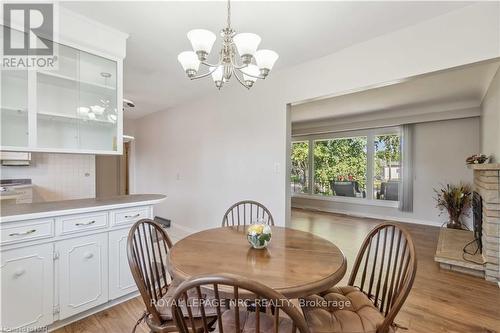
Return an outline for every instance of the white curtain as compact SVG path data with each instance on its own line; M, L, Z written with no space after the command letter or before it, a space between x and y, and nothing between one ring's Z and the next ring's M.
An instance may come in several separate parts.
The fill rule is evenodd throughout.
M401 126L401 144L402 166L401 170L402 176L402 180L399 192L399 210L406 212L413 212L413 140L413 136L414 124L405 124Z

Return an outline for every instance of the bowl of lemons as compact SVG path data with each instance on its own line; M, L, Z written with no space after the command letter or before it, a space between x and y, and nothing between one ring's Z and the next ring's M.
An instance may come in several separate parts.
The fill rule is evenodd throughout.
M247 232L247 239L251 246L256 249L262 249L267 247L271 240L272 233L270 226L264 223L257 222L257 223L252 224L248 227Z

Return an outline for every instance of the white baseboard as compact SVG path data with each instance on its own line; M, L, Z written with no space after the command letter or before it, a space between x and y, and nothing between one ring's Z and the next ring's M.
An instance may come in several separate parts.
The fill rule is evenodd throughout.
M321 212L334 213L346 215L356 217L369 218L407 223L434 226L441 227L442 223L435 221L424 220L418 219L401 217L387 216L376 214L357 212L328 208L320 208L308 205L300 205L294 204L291 209L295 208L308 210Z

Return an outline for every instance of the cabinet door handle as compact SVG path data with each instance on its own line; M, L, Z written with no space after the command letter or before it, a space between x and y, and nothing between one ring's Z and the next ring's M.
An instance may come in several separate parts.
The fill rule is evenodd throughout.
M25 232L17 233L19 232L9 234L9 236L22 236L31 234L37 231L35 230L37 229L33 229L29 230Z
M14 274L14 278L17 278L23 275L26 271L25 269L19 269L15 271Z
M84 258L87 259L89 259L93 257L94 256L93 253L89 252L88 252L84 254Z
M85 223L76 223L75 226L85 226L94 224L94 223L97 221L93 220Z
M140 213L138 213L134 215L133 216L127 215L124 217L128 219L129 218L136 218L140 216Z

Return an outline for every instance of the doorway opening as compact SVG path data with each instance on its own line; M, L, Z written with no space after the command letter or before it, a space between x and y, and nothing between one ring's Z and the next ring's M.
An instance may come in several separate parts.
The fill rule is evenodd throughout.
M131 142L129 141L123 143L123 155L96 155L95 159L96 181L96 197L100 198L107 197L130 194L130 164Z

